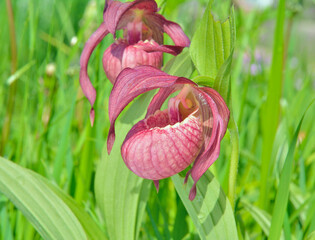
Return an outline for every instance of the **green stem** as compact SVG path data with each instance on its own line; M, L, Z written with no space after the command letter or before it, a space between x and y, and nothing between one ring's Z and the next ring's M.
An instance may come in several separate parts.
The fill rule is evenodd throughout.
M3 155L4 147L9 135L10 127L12 119L13 112L16 92L16 81L15 81L10 85L9 89L9 93L6 111L6 113L2 130L0 145L0 156ZM11 74L15 73L17 69L17 52L16 37L15 32L14 17L13 13L12 4L10 0L6 0L7 13L8 13L9 32L11 47Z
M236 188L236 184L238 168L239 158L239 140L238 129L233 116L233 114L231 111L230 120L228 126L228 127L230 134L232 148L231 153L231 157L229 175L229 180L228 197L230 201L233 211L234 209L234 203Z

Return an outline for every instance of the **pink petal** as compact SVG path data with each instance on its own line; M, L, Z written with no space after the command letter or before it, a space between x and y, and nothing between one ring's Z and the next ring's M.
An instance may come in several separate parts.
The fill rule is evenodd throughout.
M123 57L122 61L122 65L123 69L127 67L132 68L142 65L149 65L157 68L161 68L162 64L163 58L162 52L157 52L159 51L153 52L146 52L140 47L147 43L140 42L139 43L132 45L128 46L125 51ZM150 45L155 46L159 46L158 44L153 41L152 43L148 43Z
M111 124L108 137L107 144L109 154L115 139L115 132L114 127L116 119L123 109L136 97L148 91L159 88L166 88L171 87L175 84L195 84L188 79L169 75L162 71L150 66L139 66L133 69L127 68L122 71L117 78L113 87L109 100L109 119Z
M121 71L122 69L122 60L124 52L127 46L128 45L122 42L121 42L119 43L114 43L109 46L104 52L102 61L104 70L108 79L109 79L112 84L114 84L116 78Z
M200 154L195 161L191 171L187 173L186 180L187 181L188 176L190 173L194 181L194 184L190 192L189 199L192 200L195 198L196 192L196 183L200 178L214 162L218 158L220 151L220 142L226 130L226 125L224 119L222 118L227 116L221 116L218 108L221 108L221 112L224 113L228 110L224 102L220 102L218 105L214 99L215 99L219 102L219 95L213 90L206 89L206 91L203 89L197 89L199 102L204 104L200 106L202 112L203 124L204 149Z
M174 55L178 55L183 49L183 47L179 46L164 45L160 45L156 44L152 39L152 41L148 42L150 41L144 42L140 42L137 44L137 48L141 49L147 52L163 52L168 53Z
M94 112L93 107L96 97L96 92L88 76L87 69L89 59L92 53L95 48L100 42L108 33L108 31L106 27L106 24L102 23L98 28L91 36L86 43L80 58L80 84L83 91L83 92L88 99L91 105L92 106L90 116L91 114L91 125L93 125L94 119Z
M160 111L137 123L129 132L122 146L122 156L128 168L140 177L148 179L157 180L169 177L187 168L194 160L198 154L203 143L202 127L199 118L192 114L182 121L172 125L168 114L168 110Z
M182 84L174 84L174 85L168 88L161 88L158 92L152 99L148 107L147 114L146 112L146 117L155 113L157 109L159 111L165 101L169 96L169 95L182 88L183 87ZM194 83L192 82L192 84L196 84Z
M200 88L205 92L214 100L216 104L220 115L223 121L223 129L227 129L227 127L229 120L230 112L224 100L220 94L218 92L211 88L205 87ZM225 130L222 135L221 133L221 139L222 139L225 133Z
M131 12L127 13L130 9L136 8L141 9L145 9L150 12L155 12L158 10L156 2L153 0L136 0L132 2L128 2L124 3L117 1L112 1L112 0L107 2L105 8L103 17L104 21L106 24L110 33L112 33L115 37L115 33L117 29L119 29L124 26L133 17Z
M185 47L189 47L190 43L190 41L182 29L177 23L170 21L166 20L162 15L149 13L150 14L146 14L146 18L147 20L146 25L153 30L153 38L160 44L162 44L163 39L155 38L159 36L155 37L154 33L164 32L170 36L173 41L175 45L176 46L164 45L164 47L172 49L172 50L177 52L177 54Z
M157 192L159 191L159 180L153 180L154 184L155 187Z
M189 47L190 43L190 41L188 37L185 34L180 26L176 23L165 19L164 24L164 32L168 34L177 46L185 47Z

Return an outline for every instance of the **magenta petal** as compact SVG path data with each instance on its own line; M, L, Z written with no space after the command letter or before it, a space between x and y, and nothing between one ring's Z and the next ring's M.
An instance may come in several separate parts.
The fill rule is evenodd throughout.
M194 160L198 154L203 143L202 127L200 119L192 114L182 121L172 125L167 110L160 111L137 123L128 133L121 149L123 159L129 169L142 178L157 180L172 176L188 167Z
M118 74L126 67L133 68L140 65L148 65L153 66L157 68L161 68L163 57L161 52L147 52L143 50L139 47L144 43L142 42L133 45L129 45L123 41L117 41L108 47L104 53L103 58L103 67L107 77L113 85ZM154 42L153 44L158 46L158 44Z
M144 44L143 42L139 42L139 43L132 45L128 46L125 51L123 56L122 63L122 67L123 69L128 67L131 68L142 65L147 65L152 66L157 68L161 68L162 64L163 58L162 52L147 52L140 48ZM153 46L159 46L157 43L153 42L152 43Z
M229 120L230 112L224 100L220 94L218 92L211 88L205 87L200 88L205 92L214 100L216 104L220 115L223 121L223 129L227 129L227 127ZM221 134L221 140L226 132L224 130Z
M106 3L105 9L103 17L104 21L106 24L110 33L112 33L115 37L115 33L117 29L123 27L133 16L126 12L132 8L145 9L150 12L155 12L158 10L156 2L153 0L134 0L136 1L123 3L118 1L110 1Z
M113 87L109 100L109 119L111 124L110 127L107 144L109 154L115 139L115 132L114 127L116 119L121 112L133 99L141 94L154 89L171 87L175 84L193 84L193 82L188 79L169 75L162 71L150 66L139 66L133 69L127 68L122 71L117 78Z
M152 99L149 105L147 110L146 117L155 113L157 109L159 111L165 101L169 96L171 94L183 87L182 84L175 84L171 87L167 88L161 88L158 92ZM196 83L191 82L191 85L193 85Z
M114 84L116 78L121 71L122 69L122 60L124 52L127 46L127 44L121 43L113 43L104 52L102 61L104 70L108 79L109 79L112 84Z
M99 43L108 33L108 31L106 27L106 24L102 23L98 28L91 36L86 43L80 58L80 84L83 91L83 92L88 99L92 107L91 113L91 117L94 116L93 106L96 98L96 92L88 76L87 69L89 59L92 53L95 48ZM93 119L91 118L92 125L93 125L94 117Z
M198 100L201 103L205 103L199 108L202 110L204 139L204 149L202 153L197 157L191 170L191 175L195 183L191 190L190 195L190 200L194 199L196 192L196 183L200 178L214 162L218 158L220 151L220 142L226 130L226 126L218 108L222 108L222 114L228 108L225 106L223 107L224 102L217 105L214 99L218 100L219 99L216 92L206 90L206 91L201 90L197 90L198 93L199 91ZM208 112L210 108L210 112Z
M153 180L154 184L155 187L157 192L159 191L159 180Z
M185 47L189 47L190 43L190 41L188 37L185 34L182 29L177 23L170 21L165 20L164 23L164 32L168 34L177 46Z
M148 42L140 42L137 44L137 48L141 49L147 52L163 52L168 53L174 55L178 55L183 49L183 47L179 46L164 45L152 44L153 43L146 41Z

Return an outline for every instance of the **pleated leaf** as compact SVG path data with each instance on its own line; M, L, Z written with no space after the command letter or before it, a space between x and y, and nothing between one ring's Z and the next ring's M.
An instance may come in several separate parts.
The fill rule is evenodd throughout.
M200 74L201 75L208 76L215 79L222 65L225 61L230 55L233 49L235 40L234 12L233 8L232 8L230 17L223 22L215 20L213 15L211 13L211 9L212 1L209 2L202 19L193 37L190 48L190 52L192 60Z
M75 240L88 239L81 225L78 220L69 208L51 189L47 188L47 185L40 181L30 173L30 171L12 162L0 157L0 192L10 199L13 203L25 216L33 225L35 228L44 239L48 240L77 239Z
M218 182L210 171L207 171L198 182L197 187L197 194L195 200L191 201L188 198L190 189L193 184L191 177L188 181L187 186L183 186L184 179L178 175L173 176L172 180L175 186L176 190L180 197L198 232L201 239L238 239L237 231L233 213L229 200L228 200Z

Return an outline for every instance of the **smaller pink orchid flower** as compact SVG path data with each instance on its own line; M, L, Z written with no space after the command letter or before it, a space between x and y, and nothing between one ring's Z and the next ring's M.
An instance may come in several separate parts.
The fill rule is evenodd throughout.
M220 142L226 131L229 118L229 111L222 97L213 89L206 87L199 87L189 79L169 75L162 71L150 66L139 66L133 69L127 68L120 73L113 87L109 100L109 118L111 123L108 138L107 147L110 154L115 138L115 121L123 109L135 98L141 94L154 89L160 89L150 102L145 118L134 125L127 135L121 147L122 158L129 169L140 177L153 180L157 189L159 180L172 176L184 170L193 163L192 167L187 173L185 180L191 175L194 182L188 198L192 201L196 195L196 183L219 156L220 148ZM171 94L180 91L178 95L169 99L167 109L160 110L162 105Z
M109 80L114 83L117 76L121 70L127 67L131 68L141 65L150 65L159 68L161 67L163 58L162 53L164 52L176 55L180 53L184 47L190 46L190 41L178 24L167 20L161 15L157 13L158 9L156 2L153 0L136 0L132 2L123 3L118 1L110 0L106 0L103 16L104 21L88 40L81 55L80 64L80 83L83 91L92 106L90 114L92 126L94 119L94 112L93 107L96 97L96 92L90 81L87 71L87 67L90 56L95 48L105 36L110 32L116 38L116 31L122 29L124 37L115 41L104 53L103 58L103 68ZM163 45L163 33L168 34L174 42L175 46Z

